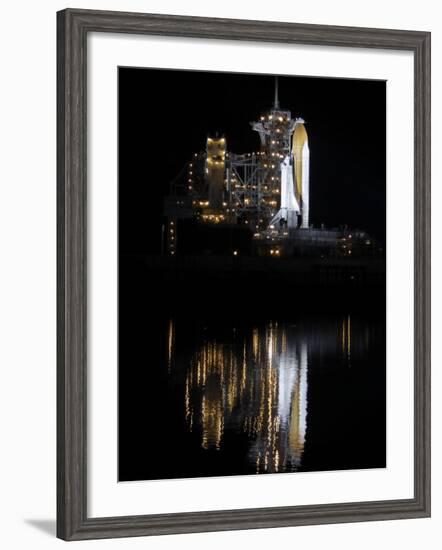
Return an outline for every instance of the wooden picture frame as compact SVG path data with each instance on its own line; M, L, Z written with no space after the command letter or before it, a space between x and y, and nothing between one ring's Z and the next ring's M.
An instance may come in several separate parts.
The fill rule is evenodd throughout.
M57 123L58 127L57 146L57 251L57 322L58 326L57 381L57 536L66 540L73 540L274 527L426 517L430 516L430 33L423 32L222 19L67 9L57 14ZM92 32L138 34L200 38L206 38L411 51L414 57L415 126L414 145L415 238L414 247L415 258L414 379L414 497L410 499L199 512L94 518L87 517L87 229L86 224L87 190L86 104L87 94L87 35Z

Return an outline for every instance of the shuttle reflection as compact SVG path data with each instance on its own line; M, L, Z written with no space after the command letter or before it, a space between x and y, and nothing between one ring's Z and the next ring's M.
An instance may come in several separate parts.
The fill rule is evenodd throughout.
M226 430L244 434L249 442L248 461L256 466L256 473L295 471L301 465L307 426L307 398L308 348L306 336L294 326L271 322L264 326L254 328L241 338L234 338L228 343L210 339L204 342L193 356L185 383L185 413L188 430L199 435L203 450L221 450Z

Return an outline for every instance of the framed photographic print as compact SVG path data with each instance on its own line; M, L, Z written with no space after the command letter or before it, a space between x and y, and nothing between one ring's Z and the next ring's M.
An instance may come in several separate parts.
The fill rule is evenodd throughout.
M58 529L58 537L68 540L286 526L430 516L430 33L67 9L58 13Z

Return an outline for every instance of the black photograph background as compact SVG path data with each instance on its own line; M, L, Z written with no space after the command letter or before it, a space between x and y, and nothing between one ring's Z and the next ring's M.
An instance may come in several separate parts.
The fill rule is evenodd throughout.
M376 252L353 258L263 258L250 252L234 259L230 237L222 240L216 254L198 253L200 235L197 229L182 231L192 242L192 253L178 253L173 259L165 253L163 232L167 224L164 206L171 185L196 153L205 152L207 136L225 136L228 151L247 153L260 150L259 136L249 125L273 107L275 76L129 68L119 68L119 481L133 480L385 467L385 333L386 121L385 82L278 76L279 106L306 121L310 154L310 221L313 226L364 231L376 245Z

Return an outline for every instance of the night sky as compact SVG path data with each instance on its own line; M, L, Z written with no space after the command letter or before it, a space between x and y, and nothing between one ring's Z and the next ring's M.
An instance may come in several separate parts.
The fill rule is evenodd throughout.
M204 151L206 136L218 132L226 137L228 150L235 153L245 153L259 150L259 136L249 125L273 105L274 76L153 69L119 68L119 224L121 253L160 253L163 196L168 194L170 181L174 179L194 152ZM344 224L367 231L381 241L385 242L386 197L385 193L386 151L386 84L380 81L279 76L280 107L291 111L293 117L305 118L310 150L310 220L316 226L336 227Z

